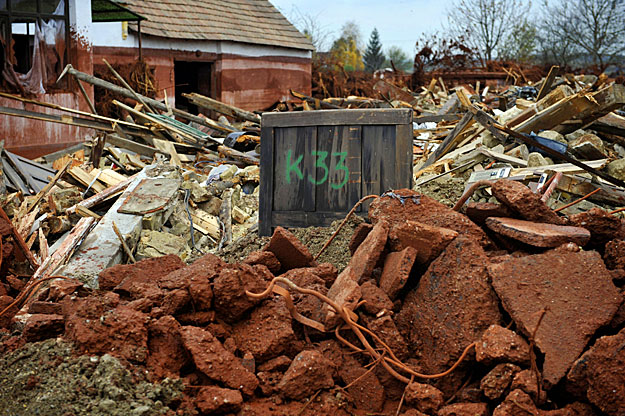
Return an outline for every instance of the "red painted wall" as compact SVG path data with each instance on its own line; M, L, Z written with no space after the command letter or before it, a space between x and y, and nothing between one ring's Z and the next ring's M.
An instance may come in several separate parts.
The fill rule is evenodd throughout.
M78 128L74 126L4 115L0 115L0 140L5 140L4 147L8 150L29 158L34 158L69 147L84 140L95 133L92 129ZM73 80L69 83L69 91L59 92L51 92L47 94L29 98L70 108L89 112L89 108ZM93 70L93 59L90 46L85 44L80 38L72 33L69 51L69 60L77 70L91 74ZM0 106L16 108L50 114L70 114L47 108L0 97ZM88 84L83 84L88 94L93 100L93 88Z
M155 66L155 72L160 91L159 98L163 98L165 89L170 99L175 96L174 73L174 61L214 62L213 86L214 98L229 104L248 110L263 110L278 101L290 99L289 88L310 95L311 91L311 59L269 56L261 57L247 57L232 55L149 49L143 49L143 57L150 65ZM112 63L128 63L138 59L138 50L133 48L118 48L96 47L94 51L94 64L99 65L103 58Z

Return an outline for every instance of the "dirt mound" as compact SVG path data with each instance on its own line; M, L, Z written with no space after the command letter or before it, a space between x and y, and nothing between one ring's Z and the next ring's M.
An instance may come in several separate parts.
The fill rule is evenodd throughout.
M130 373L119 360L109 355L97 356L84 355L76 357L72 355L72 344L60 340L50 339L42 342L28 344L23 348L0 358L0 413L10 415L74 415L87 414L95 416L126 415L151 415L166 414L172 410L169 406L180 402L183 385L181 381L166 379L157 385L146 381L140 372Z

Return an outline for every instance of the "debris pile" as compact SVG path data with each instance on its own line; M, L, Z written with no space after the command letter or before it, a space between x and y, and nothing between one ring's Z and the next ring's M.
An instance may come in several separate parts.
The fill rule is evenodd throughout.
M473 204L471 218L420 193L406 189L386 193L372 202L368 212L371 223L361 223L352 235L350 263L340 273L332 263L319 264L307 248L291 232L279 227L263 249L251 253L241 262L229 264L209 253L187 266L174 254L101 270L97 277L98 289L90 289L75 279L56 278L44 289L32 290L27 307L2 324L17 331L2 338L3 360L18 360L24 344L59 337L77 353L90 356L95 368L101 360L120 362L133 374L142 374L153 399L166 395L150 413L203 414L306 414L499 415L521 414L544 415L619 415L623 408L624 346L622 243L625 233L623 221L598 209L566 217L553 212L528 186L504 178L491 185L498 206ZM0 389L2 402L23 389L36 392L45 390L45 380L19 373L11 389ZM112 406L110 392L91 399L93 410ZM141 399L131 412L141 414ZM177 395L172 380L181 381Z

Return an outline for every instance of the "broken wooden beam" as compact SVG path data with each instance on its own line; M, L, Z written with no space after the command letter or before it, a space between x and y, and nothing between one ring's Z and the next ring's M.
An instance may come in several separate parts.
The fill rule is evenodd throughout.
M254 113L232 106L208 97L195 93L187 94L183 93L182 95L194 104L205 109L212 110L225 115L257 123L261 123L261 117Z
M2 207L0 205L0 216L9 224L11 228L11 232L14 239L20 248L27 259L33 270L38 270L39 265L31 251L29 249L26 243L18 231L15 227Z

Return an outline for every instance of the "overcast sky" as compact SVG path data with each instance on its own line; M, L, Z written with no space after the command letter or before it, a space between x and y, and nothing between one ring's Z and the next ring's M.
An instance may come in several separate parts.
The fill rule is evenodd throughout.
M394 45L401 47L409 56L413 56L415 43L423 32L431 32L440 28L445 18L445 11L451 0L270 0L287 18L292 19L297 15L297 10L304 15L315 17L320 25L331 31L327 44L331 46L331 41L336 38L344 22L350 20L356 21L360 27L365 45L374 27L378 29L384 49Z

